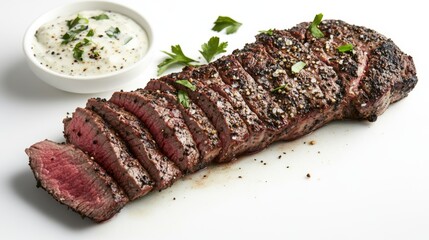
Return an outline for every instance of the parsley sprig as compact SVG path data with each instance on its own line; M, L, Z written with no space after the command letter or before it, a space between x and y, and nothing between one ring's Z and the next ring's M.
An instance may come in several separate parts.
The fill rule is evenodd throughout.
M178 100L181 105L186 108L189 108L190 100L188 95L185 91L181 90L179 90L178 93ZM185 79L181 80L176 80L175 82L183 86L184 86L192 91L194 91L196 90L196 86L192 84L192 83Z
M215 22L214 21L214 25L212 29L214 31L220 32L221 31L224 29L226 29L226 34L230 34L234 33L241 27L242 23L238 22L235 20L229 17L225 16L219 16Z
M198 62L186 56L183 52L180 46L181 45L174 45L172 46L171 47L171 53L165 51L161 51L164 53L168 55L169 57L167 58L162 62L158 65L158 75L160 75L164 72L170 67L174 65L191 65L192 62Z
M189 108L190 100L188 95L185 91L181 90L178 90L178 100L181 105L186 108Z
M324 14L320 13L316 15L312 23L310 24L309 29L311 33L314 37L318 39L324 37L324 33L318 28L318 26L321 22Z
M345 44L338 47L337 50L341 53L349 52L353 51L354 47L353 45L349 43L350 44Z
M181 80L176 80L175 83L177 83L183 86L184 86L189 89L193 91L197 90L196 89L196 86L192 84L192 83L185 79Z
M262 30L258 32L261 33L271 36L274 34L274 29L270 29L266 30Z
M204 57L208 64L216 55L217 55L225 52L228 45L228 42L220 42L220 41L219 37L211 37L208 42L203 44L201 47L201 49L203 50L199 51L203 57Z

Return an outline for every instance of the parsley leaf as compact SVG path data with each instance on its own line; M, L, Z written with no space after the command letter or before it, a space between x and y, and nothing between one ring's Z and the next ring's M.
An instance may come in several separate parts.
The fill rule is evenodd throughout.
M165 51L161 51L164 53L168 55L169 57L167 58L157 66L158 68L158 75L160 75L166 70L173 65L177 64L186 65L192 65L189 63L193 62L197 62L196 61L186 56L185 55L182 50L180 46L180 45L171 46L171 48L172 54Z
M293 65L292 65L291 69L292 73L296 74L300 72L306 65L307 64L301 61L300 61L298 62L297 62Z
M272 36L274 32L274 29L269 29L267 30L263 30L259 31L259 33L268 34L266 35Z
M354 48L355 47L351 44L345 44L343 45L338 47L337 49L340 53L351 52Z
M176 80L175 83L177 83L183 86L184 86L189 89L193 91L197 90L196 89L196 86L192 84L192 83L187 80Z
M286 88L286 85L280 85L282 86L277 87L272 90L271 89L271 93L279 92L281 90Z
M314 37L318 39L324 37L324 33L318 28L318 26L321 22L323 17L323 14L321 13L316 15L313 21L310 25L309 28L311 33Z
M181 90L179 90L178 93L178 100L181 105L186 108L190 108L189 107L190 100L188 95L185 91Z
M231 34L236 32L242 24L243 23L238 22L231 18L226 16L219 16L215 22L214 23L214 28L213 26L212 30L219 32L226 28L226 34Z
M87 18L83 18L79 15L77 15L77 17L75 19L71 20L67 20L66 22L69 29L62 37L63 40L61 44L67 44L70 42L75 40L77 35L84 31L88 29L88 22L89 22Z
M114 28L115 27L110 27L109 29L104 32L111 38L119 39L120 29L118 27Z
M94 30L92 29L90 29L87 34L86 36L89 37L93 37L94 35Z
M109 19L108 15L107 15L104 13L100 14L101 15L91 17L91 19L94 19L98 21L101 20Z
M77 35L84 31L88 29L88 25L79 25L71 29L62 36L63 41L62 42L61 44L68 44L70 42L75 40Z
M225 42L220 43L219 37L211 37L207 43L205 43L201 46L202 50L203 51L199 51L203 56L207 62L208 63L213 59L215 55L226 52L226 50L225 50L229 43Z
M80 24L88 24L88 22L89 22L87 18L83 18L79 15L78 14L76 18L72 20L68 20L66 21L67 23L68 28L71 29Z
M82 56L84 52L81 48L84 46L90 45L91 43L90 39L84 38L82 41L77 43L73 49L73 56L76 60L81 61L83 60Z

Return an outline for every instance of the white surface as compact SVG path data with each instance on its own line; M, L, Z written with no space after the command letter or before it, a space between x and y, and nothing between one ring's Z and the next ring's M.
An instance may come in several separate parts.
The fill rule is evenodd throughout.
M69 4L65 4L59 7L49 11L34 21L27 30L23 42L24 52L30 68L34 73L38 77L45 82L59 89L74 93L97 93L119 88L124 84L130 82L142 73L151 59L154 49L154 35L152 27L146 18L131 8L116 3L101 1L79 1ZM40 64L40 60L35 55L32 49L35 32L43 25L61 16L63 17L73 15L80 11L89 10L106 10L122 14L132 19L145 30L148 40L148 48L145 55L137 62L120 70L100 75L86 76L72 76L54 71Z
M37 80L25 63L21 42L25 30L35 18L52 8L63 4L58 1L11 1L0 16L1 41L0 48L0 144L1 148L0 185L2 195L0 199L1 239L250 239L429 239L429 202L428 111L429 101L427 95L429 80L426 11L421 1L290 1L184 1L121 1L149 18L158 34L158 50L168 50L172 44L181 44L185 52L196 59L200 45L216 34L229 43L228 53L252 40L257 31L272 28L288 28L302 21L311 20L316 13L323 12L326 18L336 18L372 28L392 38L402 50L413 56L417 67L419 83L409 97L394 105L374 123L358 122L339 122L331 124L295 142L277 144L258 154L242 158L234 164L215 167L191 176L160 193L154 193L125 207L120 214L107 223L96 225L80 217L55 201L44 191L35 187L36 183L28 165L24 149L33 143L46 138L62 141L62 118L76 107L84 105L88 97L95 96L109 97L111 92L95 95L80 95L61 92ZM211 32L212 23L218 15L228 15L244 23L237 34L228 36ZM156 51L154 60L137 82L123 88L130 89L145 85L146 81L156 76L156 66L165 55ZM302 142L315 139L316 145L311 146ZM312 178L305 178L308 172Z

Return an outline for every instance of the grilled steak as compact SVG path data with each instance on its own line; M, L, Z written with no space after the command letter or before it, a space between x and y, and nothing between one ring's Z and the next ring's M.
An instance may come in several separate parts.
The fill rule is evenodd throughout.
M151 177L155 182L156 189L161 190L173 184L182 174L175 164L162 154L150 133L137 117L122 109L110 102L100 99L90 99L87 103L87 107L100 115L125 141L133 154L145 168L149 173Z
M152 95L141 92L117 92L112 97L110 101L122 107L137 116L148 128L156 141L160 147L169 158L176 163L180 170L186 173L195 171L200 168L200 162L198 149L186 124L180 111L172 105L165 105L159 104L157 100Z
M84 151L89 153L118 183L124 189L131 201L146 194L152 189L153 183L149 175L139 162L129 154L128 150L120 138L117 137L114 131L107 126L100 116L89 110L81 108L77 108L72 117L64 119L64 133L68 142L73 144Z
M65 119L65 134L69 142L91 155L93 159L70 145L56 145L50 142L39 144L27 151L35 176L54 197L80 213L97 221L108 219L126 203L122 190L128 194L130 199L143 195L152 188L151 180L134 156L147 168L158 189L166 188L180 175L179 168L184 174L194 172L212 162L228 162L243 154L261 150L274 141L295 139L316 129L333 120L348 119L362 119L374 122L392 103L404 98L417 84L416 70L412 58L401 51L391 40L372 30L336 20L325 20L319 26L325 37L316 39L309 30L310 23L302 23L288 30L274 30L259 34L254 42L207 65L186 67L181 72L150 80L145 88L130 92L115 92L109 102L91 99L88 103L87 110L78 108L71 119ZM35 164L49 162L52 147L70 149L62 152L61 161L67 163L65 171L77 169L70 181L91 182L90 193L84 193L79 182L67 183L68 179L62 178L55 164L51 165ZM95 203L84 209L75 204L83 198L94 199L101 195L101 203ZM76 166L83 161L86 165L103 167L113 180L91 168ZM69 187L79 194L62 198ZM114 180L119 184L113 190L105 186L107 181L113 187ZM353 47L348 51L339 51L345 44ZM62 182L58 189L52 184L59 178ZM185 86L177 80L185 80L194 87ZM179 98L189 100L188 104L179 103ZM296 69L296 64L301 64L304 68ZM101 209L94 210L97 205Z
M151 95L155 98L158 103L162 102L167 105L173 104L176 108L180 110L187 126L191 133L199 151L201 160L201 167L207 166L216 157L217 157L221 149L221 145L220 140L214 127L208 119L204 112L194 102L190 102L188 107L186 108L179 103L176 91L172 87L170 90L162 91L159 90L151 92L143 89L138 89L137 91ZM170 88L163 82L159 83L167 89Z
M171 74L158 80L165 82L178 89L186 92L189 96L206 114L215 127L222 143L222 149L217 160L217 161L222 162L229 161L246 149L246 145L249 135L247 127L238 114L234 110L230 103L218 93L199 81L204 79L192 78L192 73L190 69L186 69L185 72L177 74ZM178 80L187 79L195 86L197 90L193 91L175 82ZM152 81L145 88L151 90L156 90L157 84Z
M33 145L24 151L30 156L30 166L37 180L39 186L43 188L47 191L59 202L66 205L83 216L87 217L97 222L105 221L110 218L115 214L128 202L128 198L122 190L117 184L98 164L91 160L89 156L79 149L72 145L68 144L59 144L48 140L44 140Z

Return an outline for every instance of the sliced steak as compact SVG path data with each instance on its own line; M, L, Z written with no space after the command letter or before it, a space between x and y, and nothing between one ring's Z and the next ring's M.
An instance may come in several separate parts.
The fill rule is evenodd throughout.
M169 91L150 91L143 89L138 89L137 91L144 93L144 91L146 95L152 96L156 99L158 103L162 102L166 105L173 105L180 110L187 126L191 133L199 151L202 165L201 167L206 166L214 160L219 154L221 150L221 143L216 130L207 117L203 111L194 102L190 101L188 108L183 107L178 101L177 94ZM166 83L161 82L162 85Z
M230 103L218 93L200 82L202 80L187 79L189 76L189 72L182 74L171 74L163 77L158 80L151 80L146 87L146 89L155 91L164 89L159 89L156 87L164 87L156 81L162 81L170 85L179 90L186 92L190 99L196 103L205 113L215 127L222 142L222 149L217 159L218 162L226 162L232 160L246 149L246 144L249 137L249 133L247 127L238 114L234 110ZM197 89L193 91L175 82L175 81L185 79L192 83Z
M308 133L322 126L333 119L337 119L342 117L342 111L339 107L343 99L342 89L344 89L333 68L327 65L316 56L310 52L308 48L287 31L281 30L273 30L271 34L262 33L257 36L257 42L264 46L265 50L271 59L270 64L280 67L273 74L274 83L277 90L274 93L284 107L294 114L290 116L290 127L289 131L278 139L291 140ZM304 63L305 67L297 72L292 71L293 66L300 62Z
M232 88L239 92L246 102L252 111L256 113L259 118L263 121L266 127L266 133L260 147L263 148L272 142L275 136L284 131L287 126L287 122L283 116L283 111L269 91L268 91L256 82L243 68L234 55L229 55L221 58L212 63L217 69L223 81Z
M200 156L195 142L186 124L180 111L172 104L167 106L158 104L157 100L152 96L139 92L116 92L109 101L110 101L132 113L140 119L147 127L151 133L160 148L168 158L174 162L183 173L193 172L201 168Z
M366 119L370 121L375 121L378 115L385 111L390 103L398 100L404 97L415 85L417 81L415 69L412 58L401 52L393 42L382 35L370 29L358 26L351 25L339 20L325 20L319 26L320 30L325 33L325 38L317 39L313 38L311 34L308 30L309 23L302 23L291 29L291 33L311 48L314 53L327 64L332 66L338 74L345 86L344 95L348 106L344 107L344 117L349 118ZM352 44L354 48L352 52L340 53L337 48L345 44Z
M308 30L309 23L300 24L290 30L274 30L258 35L255 43L246 44L244 48L205 66L185 67L182 72L151 80L145 88L132 92L116 92L103 111L113 111L111 115L98 111L116 130L118 134L126 139L131 149L142 130L134 129L138 121L129 116L135 115L149 130L160 149L184 173L193 172L205 166L215 156L217 162L227 162L249 151L261 149L273 141L294 139L310 132L335 119L349 118L373 121L392 103L406 96L417 83L416 71L412 58L404 53L390 40L375 31L334 20L322 21L319 27L325 36L316 40ZM141 179L139 170L130 173L131 168L136 169L133 161L130 165L122 163L129 160L126 149L112 130L108 130L101 118L88 110L78 109L72 119L65 120L66 129L65 134L69 141L86 151L105 168L125 191L138 190L137 182ZM67 167L65 171L77 169L77 177L94 174L92 168ZM71 201L65 202L84 215L93 214L92 210L81 209ZM212 137L217 134L221 142L221 151L216 153ZM352 43L354 50L340 53L338 47ZM146 164L155 166L160 160L146 158ZM33 168L36 178L45 174L42 169ZM122 207L113 203L106 208L113 212ZM157 170L154 178L159 183L162 175ZM293 67L301 61L305 67L297 70ZM187 80L193 86L179 84L178 80ZM51 192L53 182L43 185ZM63 191L54 196L62 201ZM82 192L79 181L76 186L78 194ZM102 217L93 219L103 219L111 216L100 213ZM94 183L89 177L84 177L83 181ZM108 194L118 192L107 187ZM88 199L95 199L98 195L90 194ZM146 148L144 157L151 158ZM113 181L102 179L101 183ZM204 126L212 126L210 131ZM102 156L94 156L94 151ZM71 159L72 164L79 161ZM93 105L102 103L93 101ZM115 108L115 104L124 109ZM53 176L60 174L54 171Z
M77 108L72 117L64 119L64 133L68 142L73 144L84 151L89 153L94 159L100 165L114 178L127 194L131 201L146 194L153 188L153 182L146 171L137 160L130 155L127 148L122 141L113 130L109 128L100 116L89 110L81 108Z
M95 99L93 98L88 100L87 107L101 116L119 135L124 141L133 154L139 161L142 165L149 173L152 179L154 180L156 189L161 190L171 186L176 180L180 178L182 174L175 164L171 161L161 152L151 134L138 118L114 104L103 99Z
M128 199L123 191L117 184L98 164L91 160L89 156L72 145L68 144L59 144L48 140L44 140L33 145L29 148L25 150L30 159L29 164L40 187L44 189L50 194L59 202L66 205L78 213L97 222L101 222L109 219L117 213L128 201Z
M249 138L243 150L242 151L247 153L260 150L263 144L266 131L266 127L256 114L248 106L238 90L224 83L213 65L207 65L196 68L192 67L185 68L181 77L185 79L191 79L202 83L215 91L228 101L246 125L249 133Z

